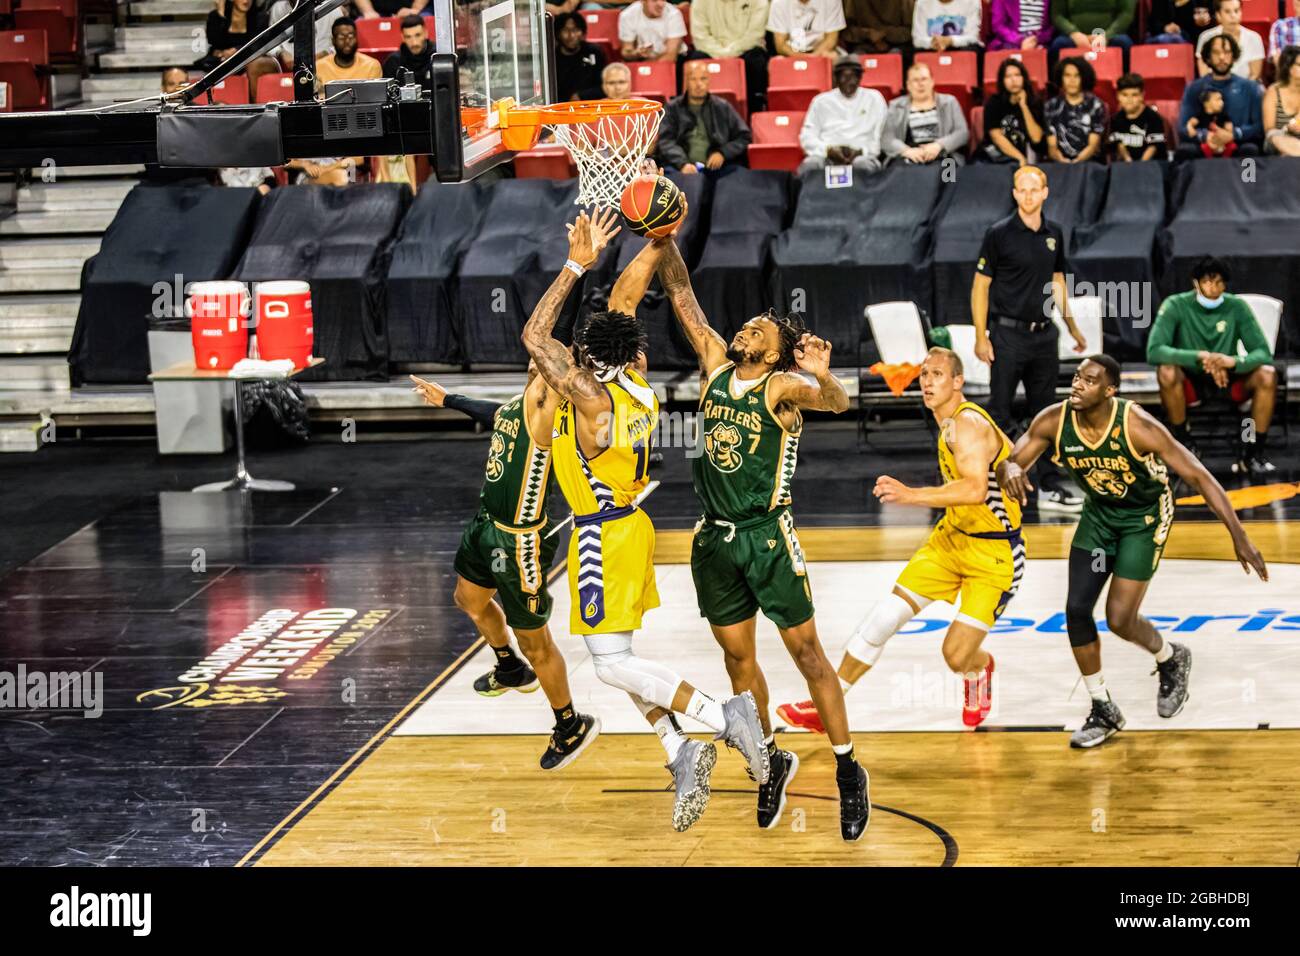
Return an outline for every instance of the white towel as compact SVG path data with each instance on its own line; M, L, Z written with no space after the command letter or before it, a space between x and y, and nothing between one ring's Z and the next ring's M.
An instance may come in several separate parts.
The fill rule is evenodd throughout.
M294 364L292 360L288 359L270 361L247 358L238 361L229 372L229 378L249 378L270 379L287 377L294 369Z

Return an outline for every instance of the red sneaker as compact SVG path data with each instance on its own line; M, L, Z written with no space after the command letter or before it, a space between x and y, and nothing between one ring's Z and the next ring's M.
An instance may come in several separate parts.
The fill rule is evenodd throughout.
M814 703L810 700L780 705L776 710L777 715L788 725L812 731L821 734L826 732Z
M987 666L972 679L964 676L964 700L962 714L963 725L970 727L979 726L991 711L992 697L991 683L994 663L991 654Z
M989 662L980 680L980 693L979 704L981 721L989 716L991 710L993 689L992 685L995 666L993 655L989 654Z

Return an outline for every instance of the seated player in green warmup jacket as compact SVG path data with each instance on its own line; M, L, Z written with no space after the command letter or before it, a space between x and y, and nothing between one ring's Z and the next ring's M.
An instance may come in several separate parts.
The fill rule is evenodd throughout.
M1277 376L1271 363L1271 349L1248 303L1225 291L1231 276L1226 264L1208 255L1197 262L1192 270L1193 289L1166 298L1159 310L1147 343L1147 361L1157 367L1161 398L1173 437L1194 451L1186 409L1198 406L1209 391L1226 390L1234 406L1250 403L1249 419L1241 427L1234 472L1268 474L1276 469L1263 451L1275 404Z

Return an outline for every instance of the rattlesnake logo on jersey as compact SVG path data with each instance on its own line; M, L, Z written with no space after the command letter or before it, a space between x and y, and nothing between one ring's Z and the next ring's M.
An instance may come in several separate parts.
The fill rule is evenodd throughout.
M502 458L505 452L505 443L500 434L494 433L491 438L489 458L486 464L486 478L490 483L499 480L504 473Z
M719 421L705 436L705 449L712 464L720 471L729 472L737 470L742 462L742 456L737 450L742 440L739 430L735 425Z
M1086 479L1093 491L1100 495L1117 498L1124 498L1128 489L1125 479L1111 470L1094 468L1086 474Z

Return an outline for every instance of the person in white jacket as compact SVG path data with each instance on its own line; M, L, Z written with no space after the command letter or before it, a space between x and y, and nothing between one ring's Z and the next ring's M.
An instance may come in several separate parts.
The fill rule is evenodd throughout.
M800 135L800 143L805 153L805 159L798 169L800 173L828 165L851 165L859 171L874 172L881 168L881 134L886 112L886 102L879 92L860 87L863 67L856 57L844 56L837 60L833 69L835 89L817 95L810 103Z
M912 32L914 49L940 51L952 49L977 49L980 45L981 19L981 0L917 0L914 8Z

